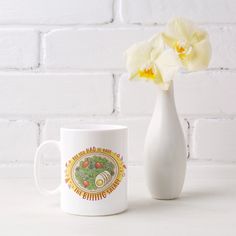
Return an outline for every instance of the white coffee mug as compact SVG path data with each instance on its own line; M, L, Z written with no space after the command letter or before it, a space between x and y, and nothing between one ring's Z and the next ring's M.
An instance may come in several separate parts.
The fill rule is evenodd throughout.
M60 128L60 141L50 140L42 143L38 148L35 155L34 170L35 182L38 189L41 193L48 194L55 193L59 191L61 195L61 209L65 212L73 214L94 216L99 215L109 215L118 213L127 209L127 175L126 171L127 149L127 140L128 130L126 126L110 125L83 125L77 128ZM54 146L59 149L61 156L61 184L56 190L47 190L41 187L39 183L39 164L41 155L46 146Z

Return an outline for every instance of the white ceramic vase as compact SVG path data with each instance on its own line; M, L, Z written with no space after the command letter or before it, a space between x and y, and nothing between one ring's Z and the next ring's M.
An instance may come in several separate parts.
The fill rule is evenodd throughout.
M153 198L160 199L173 199L178 198L182 190L185 177L187 155L185 141L182 129L176 110L173 87L173 83L171 83L169 90L165 91L159 90L158 92L157 99L154 111L147 133L145 143L145 168L148 187Z

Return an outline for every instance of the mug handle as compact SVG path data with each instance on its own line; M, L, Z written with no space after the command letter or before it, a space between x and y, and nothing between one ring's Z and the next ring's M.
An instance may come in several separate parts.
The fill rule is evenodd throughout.
M48 140L39 145L39 146L36 151L34 159L34 177L36 186L38 190L41 194L48 195L54 194L59 192L60 190L60 185L54 189L50 190L46 189L41 187L39 177L39 171L40 159L42 155L43 149L50 145L56 147L60 152L61 154L60 146L60 142L52 140Z

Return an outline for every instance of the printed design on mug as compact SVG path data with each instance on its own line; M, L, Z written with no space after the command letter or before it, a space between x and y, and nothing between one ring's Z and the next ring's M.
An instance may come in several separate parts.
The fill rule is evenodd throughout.
M115 190L122 180L125 174L126 167L123 162L123 157L119 154L112 151L108 149L92 147L78 153L70 160L66 164L66 169L65 180L69 187L70 188L81 197L84 199L94 201L99 200L105 198Z

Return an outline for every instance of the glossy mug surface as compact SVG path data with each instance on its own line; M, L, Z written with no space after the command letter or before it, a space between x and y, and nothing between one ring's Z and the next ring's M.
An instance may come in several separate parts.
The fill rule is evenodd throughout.
M41 144L37 150L35 155L34 172L36 185L41 193L50 194L60 192L61 196L60 201L61 209L65 212L73 214L94 216L99 215L107 215L119 213L127 209L127 171L126 167L127 155L127 138L128 132L127 127L115 125L82 125L77 128L61 128L60 133L60 141L49 140ZM39 181L39 165L41 154L48 145L55 146L59 149L61 156L61 184L56 190L46 190L41 187Z

